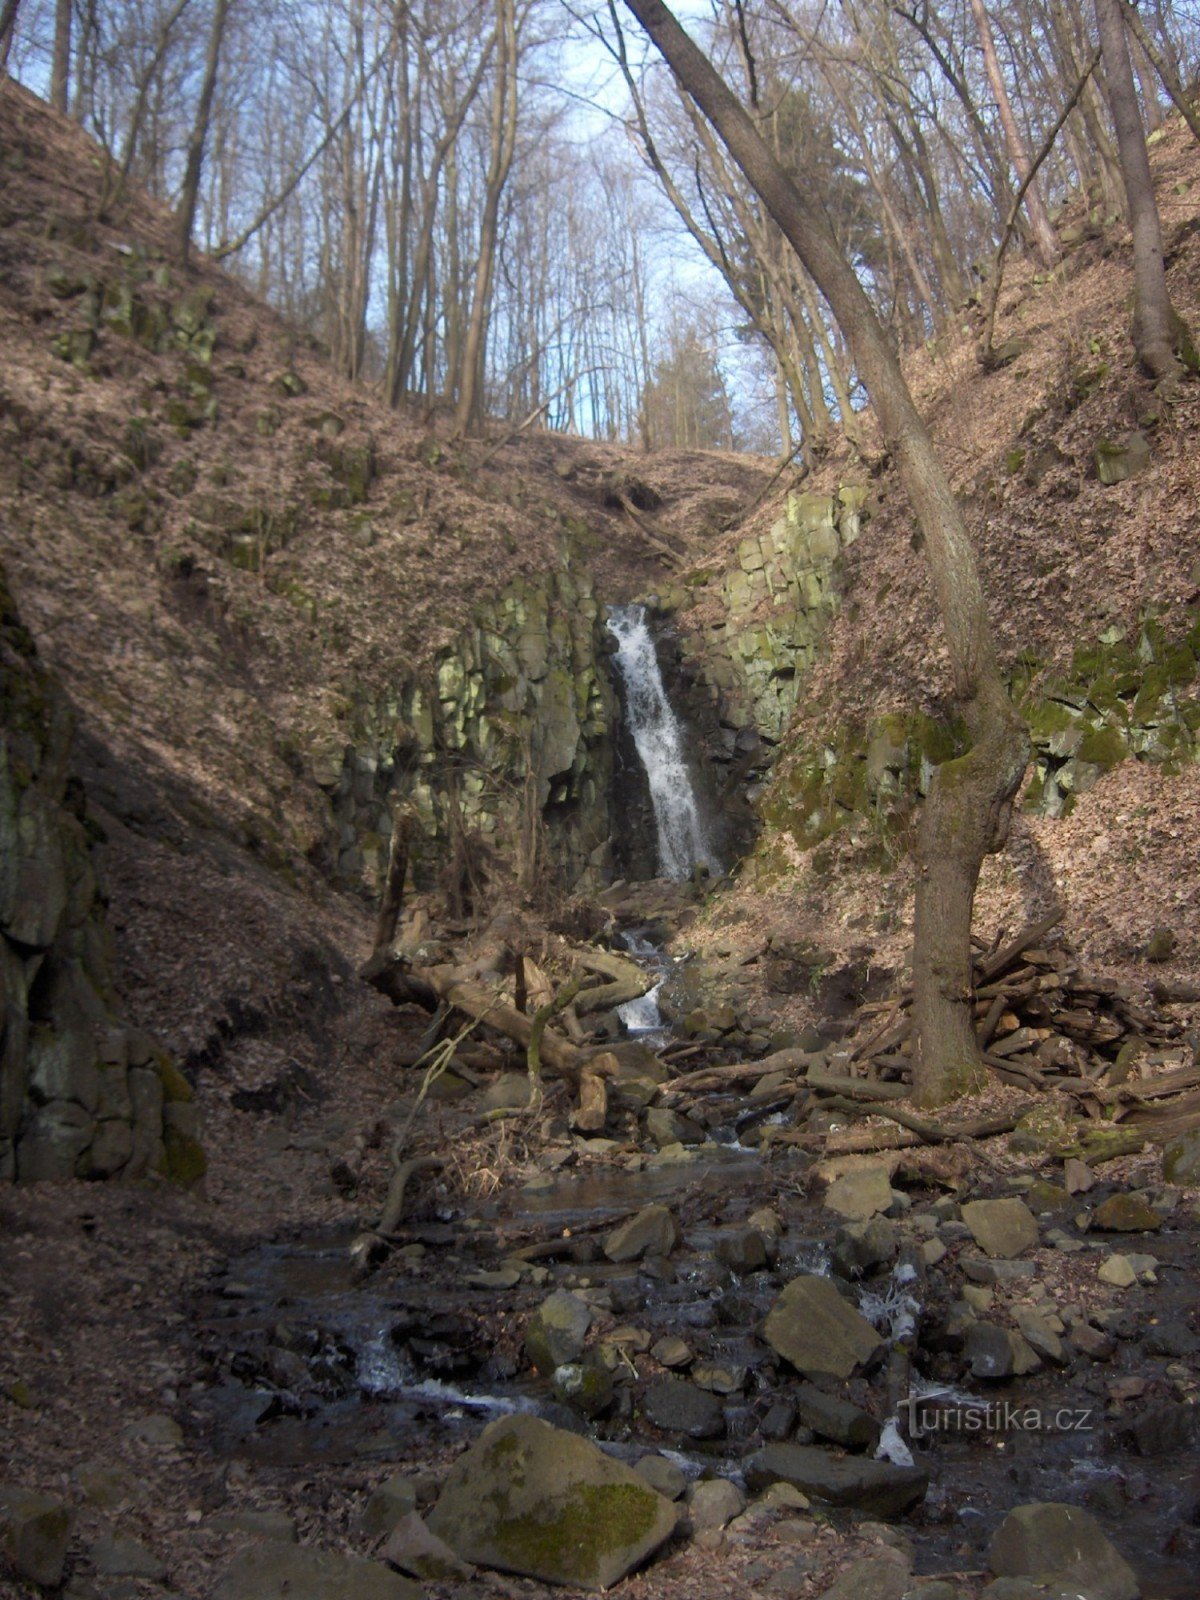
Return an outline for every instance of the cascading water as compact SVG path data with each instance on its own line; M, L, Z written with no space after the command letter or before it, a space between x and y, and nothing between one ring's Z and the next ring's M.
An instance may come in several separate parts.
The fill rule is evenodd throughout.
M695 792L684 759L680 727L667 698L644 606L630 605L611 608L606 624L617 641L616 662L624 686L626 711L635 746L647 776L657 833L659 871L668 879L687 879L698 864L717 874L721 869L707 838Z

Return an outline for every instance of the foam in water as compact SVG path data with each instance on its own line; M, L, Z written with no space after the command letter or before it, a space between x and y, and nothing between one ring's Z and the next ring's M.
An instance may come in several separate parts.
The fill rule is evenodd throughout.
M623 681L630 731L647 776L656 824L660 873L669 879L687 879L698 864L717 874L721 869L708 841L684 757L680 728L666 695L644 606L632 605L611 608L607 626L617 640L616 662Z

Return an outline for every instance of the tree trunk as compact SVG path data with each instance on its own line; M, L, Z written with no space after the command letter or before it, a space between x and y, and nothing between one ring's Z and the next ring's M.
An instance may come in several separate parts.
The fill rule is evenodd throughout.
M1120 0L1094 0L1109 98L1116 132L1129 219L1133 237L1135 304L1132 335L1138 358L1147 372L1158 382L1179 374L1176 350L1187 333L1173 307L1167 290L1161 230L1143 125L1138 104Z
M15 32L20 0L3 0L3 5L0 9L0 75L6 74L8 60Z
M215 4L200 95L187 150L185 171L177 220L177 244L180 261L187 263L198 201L200 181L225 28L232 0L215 0Z
M67 115L70 68L73 0L56 0L54 34L49 96L50 105L57 111Z
M990 22L982 0L971 0L990 85L995 97L1011 160L1021 183L1028 181L1031 168L1030 156L1022 133L1016 121L996 50ZM1058 262L1060 251L1037 181L1030 181L1026 190L1025 203L1039 257L1044 267L1051 268Z
M957 696L973 741L967 754L936 769L923 815L918 852L913 965L918 1050L914 1083L922 1104L943 1102L982 1080L982 1064L973 1026L969 929L974 892L984 855L1004 845L1012 802L1027 762L1028 738L1001 679L972 545L960 511L886 335L858 279L840 251L822 212L806 199L770 153L738 101L660 0L625 0L688 92L711 120L727 148L815 280L846 335L925 538L930 573L944 625Z

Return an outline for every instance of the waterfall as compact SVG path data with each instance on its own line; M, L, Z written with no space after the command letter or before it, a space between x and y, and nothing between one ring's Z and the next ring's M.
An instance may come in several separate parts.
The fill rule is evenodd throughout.
M669 879L685 880L699 863L715 873L721 870L706 835L693 785L684 760L680 726L666 696L654 642L647 624L645 608L639 605L612 607L606 624L617 641L616 663L622 679L628 724L648 781L657 833L659 871Z

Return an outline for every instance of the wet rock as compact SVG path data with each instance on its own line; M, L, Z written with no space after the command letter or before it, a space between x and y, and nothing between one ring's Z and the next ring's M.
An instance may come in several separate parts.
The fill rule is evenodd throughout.
M1195 1434L1195 1412L1193 1407L1185 1404L1168 1402L1148 1409L1135 1420L1130 1430L1136 1450L1142 1456L1168 1455L1179 1456L1189 1453Z
M535 1311L527 1324L525 1336L525 1349L530 1361L547 1376L560 1366L576 1360L582 1354L593 1315L591 1308L577 1295L561 1289L549 1296Z
M677 1221L667 1207L656 1203L644 1208L610 1233L604 1244L604 1254L611 1262L618 1263L635 1260L647 1255L668 1255L679 1243L681 1235Z
M712 1393L699 1389L684 1379L666 1378L651 1384L645 1392L642 1404L645 1414L654 1425L666 1432L682 1434L695 1439L706 1439L722 1436L725 1428L723 1409L719 1401Z
M895 1223L884 1217L876 1216L867 1221L848 1224L837 1231L831 1251L831 1260L834 1270L844 1277L854 1279L868 1273L876 1267L888 1265L895 1256L898 1245L898 1231Z
M45 1587L55 1587L62 1581L73 1516L66 1505L54 1497L37 1493L15 1485L0 1485L0 1549L7 1553L18 1576Z
M100 1538L90 1549L89 1557L97 1573L103 1576L136 1578L159 1582L164 1581L167 1575L166 1564L143 1544L128 1535L112 1532Z
M904 1514L923 1499L928 1485L928 1473L917 1467L901 1467L867 1458L839 1456L819 1447L784 1443L767 1445L744 1462L746 1484L756 1493L778 1480L791 1485L812 1498L831 1505L855 1507L879 1517L890 1518Z
M591 1442L520 1414L493 1422L453 1467L427 1524L465 1561L542 1580L594 1590L609 1587L661 1545L676 1529L677 1510L633 1470L607 1457Z
M890 1169L886 1164L873 1164L849 1172L831 1182L824 1196L825 1206L852 1222L863 1222L875 1215L887 1211L893 1200Z
M1140 1589L1135 1574L1088 1512L1077 1506L1050 1502L1021 1505L1009 1512L992 1541L988 1555L989 1568L998 1576L1025 1577L1055 1586L1076 1589L1090 1600L1138 1600Z
M694 1354L684 1340L675 1336L666 1336L652 1345L650 1353L662 1366L669 1368L680 1368L688 1366L694 1360Z
M797 1409L793 1401L785 1396L774 1399L759 1424L759 1432L766 1441L779 1441L787 1439L792 1433L797 1421Z
M901 1600L909 1586L911 1569L909 1561L898 1551L888 1550L877 1555L854 1560L843 1569L832 1586L821 1593L820 1600Z
M800 1422L819 1437L831 1440L850 1450L874 1451L879 1441L881 1427L875 1418L853 1405L806 1382L795 1390L796 1411Z
M1177 1321L1167 1321L1152 1327L1145 1339L1143 1347L1148 1355L1178 1360L1193 1357L1200 1349L1200 1340L1185 1323Z
M767 1266L769 1260L767 1242L762 1234L752 1227L724 1233L716 1240L714 1252L717 1259L735 1273L746 1274L761 1270Z
M991 1380L1005 1379L1014 1375L1014 1353L1008 1330L987 1321L977 1321L968 1330L965 1341L964 1354L974 1377Z
M807 1377L824 1374L843 1379L875 1365L887 1347L876 1330L856 1309L847 1303L828 1279L811 1274L793 1279L778 1297L763 1323L762 1334L768 1344Z
M1091 1217L1091 1226L1101 1231L1116 1232L1130 1232L1153 1231L1161 1227L1162 1219L1142 1196L1130 1193L1117 1193L1096 1208Z
M962 1207L962 1218L977 1243L987 1256L994 1259L1012 1259L1037 1244L1039 1236L1037 1221L1029 1207L1015 1197L971 1202Z
M697 1482L688 1500L688 1515L694 1532L724 1528L746 1508L745 1494L728 1479L718 1479Z
M1093 1361L1109 1361L1116 1350L1113 1338L1083 1321L1074 1327L1069 1334L1068 1343L1073 1350Z
M649 1455L641 1458L635 1465L634 1470L655 1490L669 1500L674 1501L680 1499L685 1493L688 1481L686 1475L679 1466L661 1455Z
M703 1143L705 1136L704 1130L694 1120L666 1108L655 1107L646 1112L646 1130L648 1135L660 1149L676 1144L693 1145Z
M1165 1146L1163 1153L1163 1174L1166 1181L1183 1186L1200 1185L1200 1129L1182 1135Z
M411 1577L434 1581L471 1576L471 1568L428 1528L423 1519L414 1511L403 1517L390 1534L382 1552L384 1559Z
M556 1368L553 1377L553 1389L557 1398L590 1419L598 1417L610 1408L613 1402L615 1386L612 1374L602 1365L590 1361L585 1363L569 1362Z
M710 1362L696 1364L691 1370L690 1381L698 1387L714 1394L725 1396L741 1393L746 1388L747 1370L742 1366L726 1366Z
M345 1556L293 1545L265 1543L249 1547L231 1559L214 1591L211 1600L343 1600L352 1593L354 1600L422 1600L421 1588L379 1563L352 1556Z

